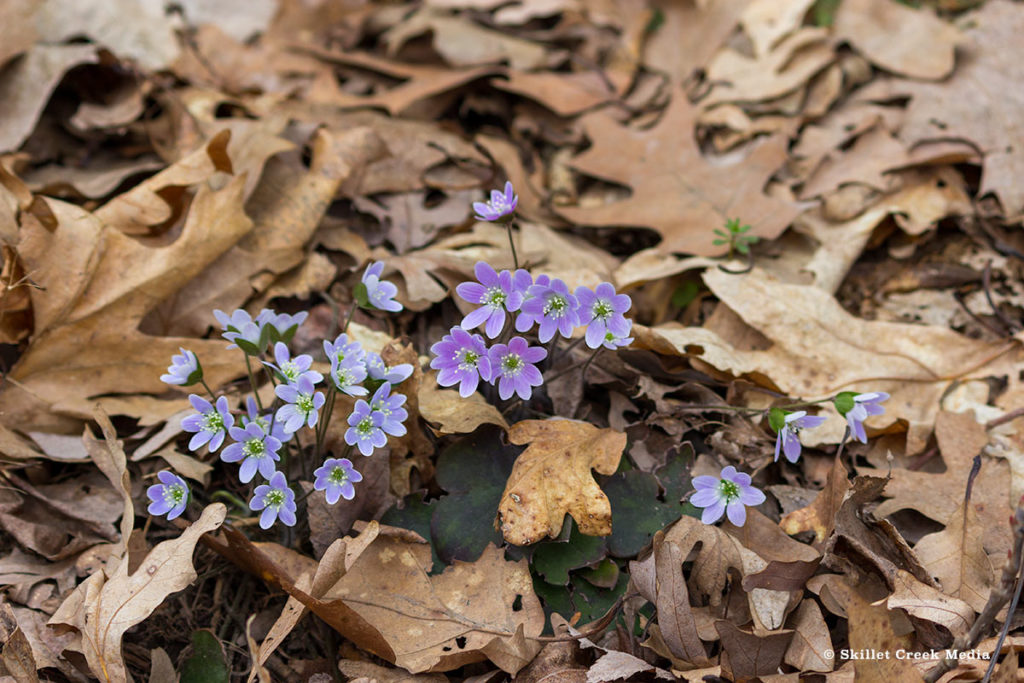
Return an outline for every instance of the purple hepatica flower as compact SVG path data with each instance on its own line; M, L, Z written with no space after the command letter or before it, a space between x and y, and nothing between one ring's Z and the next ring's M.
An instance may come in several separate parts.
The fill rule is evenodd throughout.
M394 299L398 292L397 286L388 281L379 279L384 267L384 262L377 261L368 266L362 277L361 282L366 288L366 297L369 303L375 308L391 312L398 312L403 309L402 305Z
M337 459L332 458L326 460L322 466L315 471L314 489L325 491L326 502L332 505L337 503L340 497L351 501L355 495L355 489L352 483L361 481L363 477L354 467L351 461L347 458Z
M490 381L492 374L492 366L483 337L478 334L471 334L459 327L453 327L449 335L445 335L440 342L435 343L430 351L438 356L431 361L431 368L438 370L437 380L439 385L447 387L460 383L459 393L464 398L468 397L476 391L479 380Z
M222 336L233 343L228 348L240 348L248 355L256 356L262 353L268 343L270 331L265 325L253 320L249 314L242 309L235 310L230 316L219 309L214 311L215 318L221 323L223 331Z
M346 334L341 334L332 342L324 340L323 344L325 353L331 364L331 378L338 390L353 396L360 396L368 393L364 387L358 385L367 378L367 371L364 364L365 352L359 343L354 341L350 342Z
M373 412L381 414L384 419L380 428L386 433L393 436L404 436L407 431L403 423L408 416L407 411L401 407L406 401L406 396L400 394L390 395L391 387L390 383L384 383L376 391L370 401L370 407Z
M147 490L147 495L151 501L147 510L150 515L167 515L167 520L173 520L182 514L187 505L189 497L189 490L185 480L169 471L165 470L158 473L158 478L161 484L150 486Z
M271 342L280 342L289 343L294 336L298 328L308 316L308 312L304 311L294 315L286 314L279 314L269 309L263 309L256 319L261 329L265 328L269 329L269 338Z
M498 381L500 399L507 399L515 392L523 400L529 399L532 393L532 388L543 384L543 377L534 364L544 359L547 355L547 351L540 347L529 347L527 341L521 337L513 337L508 344L496 344L488 351L492 369L492 382Z
M632 325L623 315L631 307L631 300L628 295L615 293L614 287L610 283L602 282L593 291L586 287L578 287L575 293L580 305L580 324L587 325L586 342L591 349L596 349L604 343L606 332L611 331L616 337L623 338L628 337Z
M257 424L265 433L269 432L270 435L282 443L286 443L291 440L293 433L289 433L285 432L283 423L274 419L274 413L270 412L263 416L258 415L258 405L252 396L247 398L247 411L248 415L241 418L242 427L246 427L252 423Z
M566 338L571 337L574 328L580 324L579 303L576 297L570 293L567 285L561 279L553 279L548 283L532 285L528 290L530 297L523 302L517 326L518 330L523 316L529 316L540 325L538 335L539 341L544 344L553 337L556 331Z
M220 457L225 462L241 462L239 477L243 484L250 482L258 471L263 478L269 480L275 472L275 464L280 458L277 452L282 444L280 440L266 434L263 428L255 422L250 422L245 428L233 427L229 430L229 435L236 441L224 449Z
M518 198L514 193L512 182L506 181L503 192L492 189L490 202L473 202L473 208L476 213L476 219L493 222L507 222L511 220L517 206Z
M551 279L547 274L539 274L534 283L526 288L524 292L524 300L520 307L520 311L516 319L515 326L516 331L521 332L526 332L530 330L537 321L535 316L524 311L527 303L533 298L531 291L538 291L534 287L545 287L550 285Z
M234 423L234 417L230 414L227 397L222 396L217 399L215 406L205 399L195 394L190 394L189 399L197 414L189 415L182 419L181 425L184 430L190 432L195 432L188 445L190 451L195 451L207 443L210 452L215 452L223 443L227 431Z
M615 350L620 347L627 346L632 343L634 337L619 337L617 336L609 330L606 330L602 345L603 347L611 350ZM627 320L631 329L632 322L631 320Z
M283 473L278 471L273 474L268 483L256 487L253 498L248 505L254 511L262 510L259 523L262 529L269 529L278 518L287 526L294 526L296 522L296 505L294 492L287 486L287 482Z
M387 442L387 437L382 429L384 418L383 414L372 411L369 404L361 399L356 402L353 412L348 419L349 428L345 432L345 440L348 445L356 445L363 456L370 456L376 447L383 447Z
M706 475L695 477L692 482L697 492L689 500L695 506L704 508L701 519L704 524L713 524L721 518L723 513L727 514L729 521L739 527L744 525L746 520L746 506L757 506L766 500L765 494L751 485L751 478L749 474L737 472L734 466L728 466L722 469L720 478Z
M379 354L372 352L367 352L365 359L366 369L371 380L387 382L393 384L400 384L410 377L413 373L414 369L411 364L400 364L392 367L387 365L383 360Z
M172 364L167 368L167 373L159 378L164 382L173 385L190 386L200 381L203 376L202 368L197 357L194 352L179 347L181 354L172 357Z
M275 389L275 394L287 403L276 412L275 419L283 423L285 431L289 433L297 432L305 424L311 428L316 425L318 418L318 411L324 404L326 399L321 392L314 392L314 387L311 379L306 376L301 376L295 385L278 385Z
M467 330L475 328L486 322L485 334L492 339L498 336L504 327L506 312L518 311L523 301L525 290L530 286L532 279L527 271L520 269L513 275L509 270L504 270L499 274L488 264L481 261L476 264L474 270L478 282L464 282L457 286L456 291L465 300L471 303L481 304L481 307L471 312L465 316L460 326Z
M798 437L799 432L804 429L817 427L825 421L825 417L817 416L808 416L805 411L796 411L785 415L784 424L778 433L773 460L778 461L781 448L789 462L795 463L801 454L801 444Z
M300 377L309 377L313 384L319 383L324 377L321 373L310 369L313 360L311 356L304 354L291 358L290 351L283 342L277 342L274 347L275 364L264 361L264 365L272 369L289 384L295 385Z
M871 392L853 396L854 407L845 414L849 427L854 438L863 443L867 444L867 438L863 422L868 416L883 414L885 410L879 403L889 399L889 394L884 392Z

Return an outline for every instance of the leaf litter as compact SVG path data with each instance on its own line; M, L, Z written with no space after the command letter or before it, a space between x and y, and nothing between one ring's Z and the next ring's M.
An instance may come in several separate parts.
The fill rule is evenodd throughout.
M1020 77L1022 7L1012 2L659 2L654 0L382 3L74 3L56 0L0 8L0 359L0 634L0 676L18 680L189 680L203 656L236 679L504 680L518 672L522 680L791 679L816 672L831 680L980 680L996 652L995 680L1016 680L1019 621L1006 607L1022 574L1021 315ZM181 346L201 356L206 382L239 402L246 365L211 332L213 309L312 311L295 351L315 355L349 305L365 264L382 260L406 311L390 319L356 312L350 332L390 364L414 367L404 395L409 431L365 464L357 500L337 508L310 497L295 530L262 532L214 454L189 452L178 422L189 401L158 379ZM632 345L593 357L553 345L558 362L580 364L517 406L438 385L429 347L472 309L454 291L480 260L509 269L517 264L579 288L610 281L633 300ZM884 414L866 420L868 443L843 440L849 420L824 409L825 424L801 434L803 457L774 464L770 409L846 392L887 392ZM713 474L733 465L770 494L739 526L702 524L690 479ZM172 523L141 513L162 462L189 479L198 507ZM474 219L472 204L508 179L519 191L521 220L514 233ZM757 238L748 257L713 232L735 218ZM323 439L340 456L348 425L337 416ZM299 495L313 495L311 472L302 472Z

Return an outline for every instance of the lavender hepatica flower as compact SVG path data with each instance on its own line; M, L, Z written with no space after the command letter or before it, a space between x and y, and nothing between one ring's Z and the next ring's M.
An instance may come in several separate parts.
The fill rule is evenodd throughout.
M208 445L210 452L215 452L222 444L228 429L234 424L234 417L230 414L227 398L223 396L217 399L216 406L198 395L190 394L189 399L197 414L189 415L182 419L181 425L183 430L195 433L188 445L190 451L196 451L204 445Z
M704 524L712 524L719 520L726 513L729 520L736 526L744 526L746 519L746 506L757 506L766 500L765 494L751 485L751 478L749 474L737 472L734 466L728 466L722 469L720 478L706 475L695 477L692 482L696 491L689 501L695 506L704 508L701 519Z
M492 190L490 201L473 203L473 208L476 213L476 219L491 222L509 222L513 217L518 203L518 199L511 182L507 181L504 187L504 191Z
M356 445L363 456L371 456L375 448L383 447L387 442L387 437L382 428L384 421L384 417L381 413L372 411L370 406L366 401L359 399L356 403L353 411L348 420L349 427L346 431L344 439L348 445Z
M532 393L532 388L543 384L543 378L535 364L547 357L547 351L540 347L530 347L523 337L513 337L508 344L496 344L488 351L492 369L492 382L498 382L500 399L508 399L514 392L523 400L529 399Z
M282 445L281 441L267 434L259 424L251 421L245 428L231 427L228 434L236 441L224 449L220 457L225 462L241 462L239 477L244 484L250 482L258 471L263 478L269 480L275 472L275 464L280 458L277 452Z
M408 412L401 406L407 401L406 396L399 394L391 394L391 387L390 383L384 383L377 390L371 399L370 404L371 411L381 414L384 418L380 428L387 434L394 436L404 436L407 431L403 423L408 418Z
M879 404L889 399L889 394L884 392L873 392L858 394L851 392L844 392L836 397L835 404L840 413L846 418L851 434L855 439L863 443L867 443L867 436L863 422L870 416L883 414L886 410Z
M591 349L596 349L604 343L606 333L610 331L618 338L628 337L632 325L623 314L630 309L631 303L630 296L616 293L614 288L610 283L602 282L593 291L586 287L578 287L575 293L580 305L580 324L587 325L586 342Z
M242 416L241 421L243 427L248 426L251 422L257 424L266 433L268 433L283 444L291 440L293 433L285 432L283 423L273 418L275 413L271 412L264 415L259 415L257 403L254 398L251 396L247 398L247 416Z
M566 338L570 338L575 327L580 325L579 304L577 297L570 293L567 285L561 279L553 279L547 284L534 284L528 289L529 298L522 304L520 317L529 316L539 324L538 337L541 343L546 343L553 337L556 331ZM517 330L521 324L517 319Z
M351 461L347 458L337 459L332 458L325 460L323 465L314 472L315 479L314 484L314 489L324 491L326 500L331 505L336 504L340 497L351 501L355 495L354 483L360 481L364 478L354 467Z
M413 373L414 369L411 364L400 364L392 367L387 365L383 360L379 354L372 352L367 352L365 362L369 378L375 381L382 382L387 382L391 384L400 384L410 377Z
M182 514L187 505L189 497L189 490L185 480L169 471L165 470L158 473L159 484L151 486L147 489L147 495L151 502L147 509L149 514L161 516L166 514L168 520L173 520Z
M279 314L269 309L263 309L256 319L258 325L269 330L269 341L273 343L279 342L290 343L298 328L308 317L308 312L304 311L293 315L289 314Z
M284 474L278 470L273 475L268 483L255 487L253 499L249 503L250 509L261 512L259 524L262 529L269 529L278 518L287 526L294 526L296 522L296 509L295 494L288 486Z
M233 343L228 348L241 348L247 355L258 356L266 349L269 341L270 331L266 325L252 319L248 313L241 309L235 310L230 316L219 309L214 311L215 318L222 324L222 336Z
M507 312L518 311L523 301L525 287L531 279L529 273L521 268L514 276L508 269L497 273L490 265L481 261L476 264L474 270L478 282L464 282L457 286L456 291L465 301L482 305L465 316L460 326L468 330L485 323L485 334L492 339L498 336L503 329Z
M368 266L361 279L361 284L365 289L365 296L368 303L375 308L391 312L398 312L403 309L402 305L394 299L398 292L397 286L388 281L380 279L384 266L383 262L377 261Z
M367 372L364 362L366 352L359 343L354 341L350 342L346 334L341 334L332 342L324 340L323 344L326 355L331 364L331 378L337 390L352 396L360 396L365 395L369 392L360 385L367 377Z
M779 429L774 454L774 460L778 461L781 448L788 462L795 463L801 454L801 445L798 435L801 430L816 427L825 421L824 417L807 415L805 411L797 411L785 414L783 426Z
M298 431L304 424L311 428L316 425L318 418L318 411L324 404L326 399L321 392L315 392L312 380L306 376L301 376L295 385L278 385L275 389L275 394L287 403L279 408L275 416L275 420L283 422L285 431L291 433Z
M164 382L172 385L185 386L190 386L202 380L203 372L197 356L194 352L179 347L181 353L172 357L172 364L167 368L167 373L159 378Z
M626 346L632 343L634 337L619 337L609 330L607 330L602 344L603 347L611 350L615 350L621 347ZM631 320L627 320L631 329L632 322Z
M540 274L533 283L526 287L524 291L524 298L515 322L515 329L519 332L526 332L530 330L537 321L536 316L526 312L525 308L527 303L533 298L532 292L540 291L536 287L542 288L550 285L551 279L547 274Z
M482 336L478 334L471 334L459 327L453 327L451 331L431 347L431 352L438 356L431 361L431 368L438 370L437 380L439 385L447 387L458 383L460 396L467 398L476 391L479 380L490 381L492 374L492 368L486 345Z
M310 369L313 360L310 355L304 354L292 358L289 350L283 342L277 342L274 346L274 356L276 364L264 361L264 365L275 371L278 376L288 384L296 384L299 378L304 376L309 378L313 384L319 383L324 377L321 373Z

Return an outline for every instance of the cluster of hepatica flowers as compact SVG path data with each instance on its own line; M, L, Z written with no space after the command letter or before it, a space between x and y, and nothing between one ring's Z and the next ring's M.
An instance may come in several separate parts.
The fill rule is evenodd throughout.
M314 369L312 355L292 355L287 346L309 313L279 314L266 308L254 318L242 309L229 314L219 311L213 312L222 329L222 336L246 355L247 366L254 358L262 364L275 385L276 409L263 410L252 396L247 399L246 411L237 424L226 396L215 397L207 386L212 401L195 393L188 396L194 412L182 419L181 429L193 434L187 447L194 452L205 446L212 452L220 451L220 460L239 465L238 477L245 484L259 476L264 482L256 486L248 508L260 512L259 525L266 530L278 520L289 527L296 523L296 497L279 466L283 450L303 428L316 430L326 403L332 409L334 395L341 393L357 398L343 439L366 457L387 444L387 437L405 435L406 397L391 390L413 375L413 365L388 366L378 354L368 351L344 333L322 344L331 369L328 379ZM314 490L323 491L328 504L355 498L355 485L363 478L348 458L328 457L314 473ZM148 488L149 513L173 519L183 514L190 494L185 480L170 471L159 472L159 483ZM384 265L379 262L369 265L354 293L360 306L397 313L403 308L394 298L398 291L394 284L380 279ZM194 352L182 348L161 380L176 386L206 385L199 360Z
M736 526L743 526L746 520L746 507L759 505L766 500L765 494L752 485L751 475L737 471L734 466L726 466L721 472L719 477L704 475L695 477L692 482L696 491L689 500L692 504L703 509L701 520L705 524L714 524L725 515ZM774 457L777 462L781 453L790 463L796 463L801 453L799 434L802 430L818 427L825 421L826 417L808 415L805 410L788 411L774 407L769 413L769 425L777 434ZM880 404L890 397L886 392L857 393L853 392L842 392L832 399L833 406L847 421L847 435L863 443L868 443L864 422L869 416L884 414L884 409Z

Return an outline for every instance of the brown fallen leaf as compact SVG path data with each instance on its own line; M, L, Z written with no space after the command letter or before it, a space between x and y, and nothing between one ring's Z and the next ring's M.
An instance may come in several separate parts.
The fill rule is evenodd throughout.
M19 683L36 683L40 680L37 675L38 666L35 660L30 643L26 634L22 630L10 605L5 602L0 604L0 640L4 643L0 658L0 676L10 677Z
M509 431L509 439L513 444L530 446L517 458L500 501L498 511L505 540L516 545L527 545L549 536L553 538L559 535L567 512L575 519L581 534L604 536L611 534L612 526L610 502L594 480L591 469L608 476L616 471L627 440L625 434L609 429L601 429L585 422L562 419L545 420L527 420L513 425Z
M914 551L921 563L940 584L944 593L964 600L976 611L981 612L988 600L994 580L994 567L982 544L983 530L978 513L974 506L961 504L950 517L944 530L922 537L914 547Z
M146 619L169 595L190 585L197 575L192 563L192 552L202 535L219 527L226 517L226 507L215 502L204 509L202 515L177 538L160 543L146 556L138 570L129 576L128 557L124 557L109 578L100 570L80 585L71 596L62 604L49 623L71 626L81 634L80 648L95 675L113 683L125 683L129 680L121 649L122 636L128 629Z
M791 535L807 531L814 531L817 542L821 543L830 535L835 523L835 516L841 505L850 486L847 471L840 458L836 458L833 467L829 472L825 486L808 506L793 511L783 516L779 523L782 530Z
M434 431L438 434L458 434L471 433L484 424L494 424L508 431L509 427L501 413L491 404L486 402L479 393L475 393L466 398L461 397L456 389L443 389L437 383L435 370L426 374L420 385L418 394L420 415L429 422L437 425Z
M715 627L719 634L724 652L722 663L723 673L733 676L733 680L744 680L763 675L777 673L794 634L792 630L785 629L769 632L758 632L758 628L751 632L743 631L730 621L724 620L715 620Z
M927 8L918 9L890 0L847 0L840 4L835 16L833 27L836 36L849 42L862 54L879 67L912 78L931 80L941 80L950 74L954 67L954 51L961 38L960 32L951 24L937 17Z
M737 377L748 377L793 396L815 401L843 390L890 392L884 418L868 422L869 429L900 419L908 422L907 453L914 454L923 451L932 428L942 394L955 380L1013 373L1024 355L1015 343L990 343L967 338L945 327L861 320L849 314L831 295L817 288L779 282L758 268L742 277L709 269L703 279L720 300L742 318L746 324L773 342L767 350L747 350L707 329L668 324L650 328L634 324L635 346L670 355L683 355ZM846 422L834 414L826 413L830 420L806 437L838 443Z
M889 612L884 605L871 604L859 596L856 591L847 584L839 582L833 588L842 588L840 599L842 600L849 619L849 646L851 650L868 655L872 653L892 653L882 658L863 658L853 661L857 680L884 681L897 681L911 683L923 681L922 677L909 661L897 658L894 653L899 649L912 649L908 638L896 636L889 617Z
M580 120L593 145L573 160L572 165L581 173L632 187L632 194L626 199L595 207L558 207L557 212L574 223L595 226L635 226L655 229L663 238L657 249L664 253L678 252L709 256L724 254L725 247L713 245L712 227L724 225L727 219L738 218L754 227L750 233L765 239L774 239L790 224L798 212L796 206L764 194L764 186L786 159L786 143L780 136L757 145L742 161L728 165L713 164L703 157L692 132L698 111L678 89L658 123L647 130L626 128L604 111L585 116ZM654 175L646 173L651 167L658 170Z
M510 69L505 79L492 79L491 83L496 88L523 96L538 102L551 110L560 116L576 116L616 97L616 93L609 90L608 83L595 72L562 73L554 72L528 72Z
M833 644L830 631L822 615L820 607L813 599L805 599L800 606L790 617L787 623L789 628L795 632L785 654L785 662L801 671L829 672L833 670L835 660L834 655L825 655L833 652Z
M908 572L901 570L896 575L894 590L885 603L890 609L901 608L913 617L943 626L953 634L959 634L968 630L974 621L974 609L962 600L948 595L918 580Z
M642 57L644 64L650 68L668 74L673 82L685 82L693 76L695 70L704 68L709 60L734 30L744 9L750 4L748 0L730 0L705 4L694 2L679 3L668 0L657 0L651 4L662 14L663 22L644 42Z
M964 31L965 40L961 48L964 58L951 77L940 83L907 83L902 89L912 96L900 135L909 144L938 140L968 140L982 152L984 159L979 196L991 192L995 193L1008 217L1019 216L1024 209L1024 187L1017 181L1024 173L1024 146L1008 142L1024 138L1024 93L1017 85L1024 77L1024 44L1015 38L1024 30L1024 10L1018 4L1002 0L986 3L963 22L970 27ZM973 93L967 98L950 94Z

